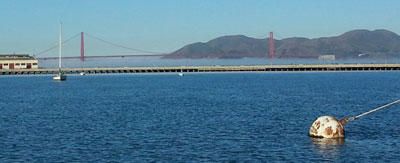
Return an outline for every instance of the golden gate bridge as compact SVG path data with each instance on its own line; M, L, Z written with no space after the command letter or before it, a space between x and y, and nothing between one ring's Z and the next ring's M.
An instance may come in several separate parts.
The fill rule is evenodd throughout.
M67 43L76 38L80 36L81 40L80 47L81 48L80 52L81 56L77 56L61 57L64 59L76 59L81 58L79 59L84 62L85 58L109 58L113 57L114 58L135 57L161 57L167 55L162 53L132 48L114 43L100 38L90 34L82 32L80 32L65 40L61 43L63 44ZM85 36L89 37L107 44L116 47L129 50L132 51L144 53L148 53L149 54L133 55L134 54L128 55L130 54L124 55L112 55L92 56L85 56ZM58 46L59 45L55 45L45 50L39 52L33 55L39 59L47 60L48 59L58 59L58 57L37 57L52 50L57 48Z

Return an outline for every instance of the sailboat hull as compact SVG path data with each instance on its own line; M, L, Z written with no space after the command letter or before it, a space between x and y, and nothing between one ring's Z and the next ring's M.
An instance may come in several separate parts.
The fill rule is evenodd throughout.
M53 75L53 80L59 81L63 81L67 79L67 76L63 74L58 74L54 76Z

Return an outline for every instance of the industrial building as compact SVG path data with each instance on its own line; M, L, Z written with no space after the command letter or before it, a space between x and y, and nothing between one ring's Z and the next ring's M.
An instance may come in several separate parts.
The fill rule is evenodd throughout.
M27 54L0 54L0 69L38 69L38 60L34 57Z
M334 55L321 55L317 58L320 60L335 60L336 58L336 56Z

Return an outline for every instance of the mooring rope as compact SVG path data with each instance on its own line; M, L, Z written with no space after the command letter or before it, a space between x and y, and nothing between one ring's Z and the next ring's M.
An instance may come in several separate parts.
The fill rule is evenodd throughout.
M400 98L399 100L394 101L385 105L379 107L371 110L369 111L356 116L352 117L346 119L348 123L349 122L352 121L366 115L379 110L389 106L400 102Z

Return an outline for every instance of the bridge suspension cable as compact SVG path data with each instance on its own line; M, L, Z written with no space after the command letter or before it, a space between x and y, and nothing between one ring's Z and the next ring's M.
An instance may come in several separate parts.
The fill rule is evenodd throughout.
M264 34L254 38L258 39L269 39L270 35L270 33L264 33ZM274 39L276 39L281 40L285 38L280 35L276 33L274 33Z
M55 45L47 49L42 51L35 54L33 55L36 57L47 52L57 48L58 47L58 43L57 45ZM63 41L62 44L64 44L75 38L81 34L79 33L76 34L69 38Z
M126 46L121 45L105 40L90 34L86 33L85 34L86 36L90 36L89 37L97 40L110 45L121 48L133 51L146 53L153 54L162 54L164 53L150 51L137 49L128 47Z
M264 34L254 38L258 39L267 39L269 37L269 33L264 33Z

